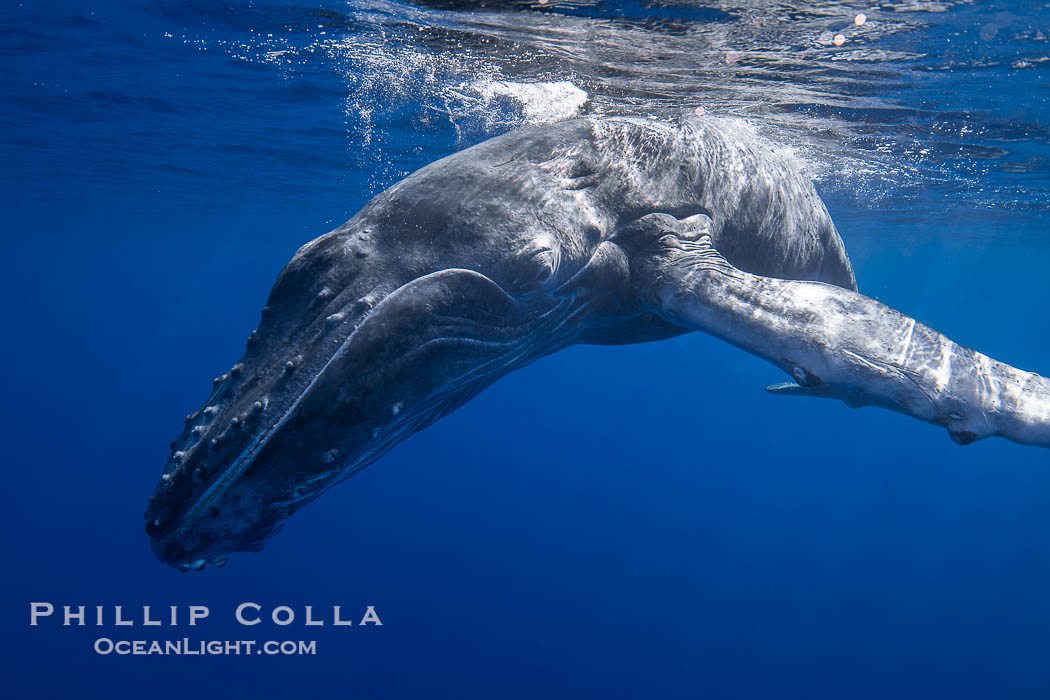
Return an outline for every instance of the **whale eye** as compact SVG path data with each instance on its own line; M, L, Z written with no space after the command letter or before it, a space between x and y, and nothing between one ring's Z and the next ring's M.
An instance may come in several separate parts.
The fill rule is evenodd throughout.
M513 281L513 286L518 293L525 293L537 290L545 285L554 277L557 266L557 257L553 249L545 248L534 252L522 258Z

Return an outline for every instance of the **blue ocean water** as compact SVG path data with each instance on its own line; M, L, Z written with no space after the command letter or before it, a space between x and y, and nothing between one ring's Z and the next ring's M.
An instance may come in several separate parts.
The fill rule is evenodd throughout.
M388 2L128 2L9 4L0 21L0 190L4 215L4 465L3 651L6 697L375 697L1047 698L1050 694L1050 465L1046 451L992 439L961 449L943 431L890 412L767 395L762 387L784 377L763 362L699 333L645 346L570 348L509 376L295 516L262 553L234 555L226 568L182 575L153 559L141 516L183 418L238 356L277 272L301 244L343 222L377 191L430 161L512 128L585 114L675 117L701 108L711 117L741 122L794 153L813 175L850 252L861 289L959 341L1021 368L1049 373L1050 203L1050 13L1042 3L703 1L507 4L473 11ZM208 605L212 615L201 629L29 625L29 602L95 606ZM101 656L91 648L97 638L166 639L316 639L316 656ZM243 601L360 614L374 604L382 627L239 626L230 611Z

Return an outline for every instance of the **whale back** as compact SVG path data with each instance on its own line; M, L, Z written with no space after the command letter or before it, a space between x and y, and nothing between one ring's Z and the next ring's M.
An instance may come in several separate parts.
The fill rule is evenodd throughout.
M621 223L652 213L667 213L680 218L702 212L712 218L712 243L735 267L755 274L777 278L821 281L856 290L854 273L838 231L812 183L795 159L755 134L743 121L706 118L688 119L678 124L624 118L592 122L594 149L603 172L604 199L616 201Z
M611 229L650 213L666 213L682 218L701 213L710 217L712 244L728 261L741 270L772 278L820 281L853 290L857 288L853 269L838 231L813 184L789 153L778 151L739 120L689 119L678 125L626 118L587 121L591 137L581 170L596 172L596 186L590 198L605 203L615 214ZM663 340L689 331L647 313L610 326L590 328L581 336L581 343L618 344ZM558 127L577 134L579 128L569 122ZM556 129L548 138L557 139Z

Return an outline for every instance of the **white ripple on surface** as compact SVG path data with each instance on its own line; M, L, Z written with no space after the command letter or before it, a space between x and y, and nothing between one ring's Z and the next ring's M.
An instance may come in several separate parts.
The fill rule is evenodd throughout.
M535 83L524 83L499 80L481 80L471 84L468 88L477 93L480 99L490 103L504 99L512 101L520 108L524 121L529 124L549 124L576 116L589 99L588 93L567 80Z

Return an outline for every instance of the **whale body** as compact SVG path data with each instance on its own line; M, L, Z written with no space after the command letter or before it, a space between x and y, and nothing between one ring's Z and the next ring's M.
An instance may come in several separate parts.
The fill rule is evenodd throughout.
M218 378L202 407L188 416L146 511L146 529L158 558L185 571L223 563L233 551L258 551L293 512L370 464L405 438L446 415L507 373L574 343L621 344L654 341L701 329L781 367L792 380L768 388L772 393L837 398L852 406L880 405L941 426L961 445L995 434L1025 444L1050 446L1050 381L979 354L857 291L853 270L836 227L811 183L790 159L740 129L712 119L690 119L678 124L623 118L574 120L511 132L434 162L374 197L349 222L303 246L281 272L238 364Z

